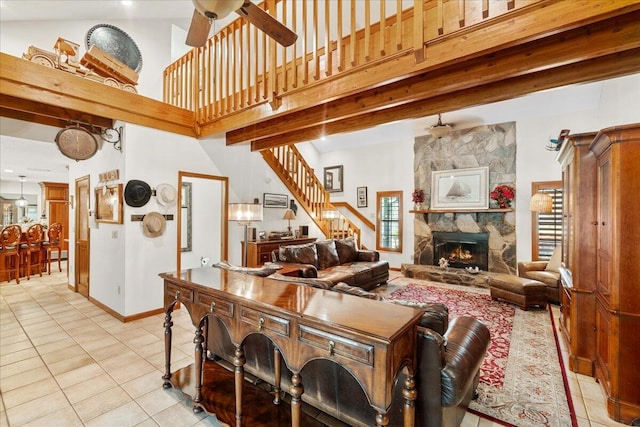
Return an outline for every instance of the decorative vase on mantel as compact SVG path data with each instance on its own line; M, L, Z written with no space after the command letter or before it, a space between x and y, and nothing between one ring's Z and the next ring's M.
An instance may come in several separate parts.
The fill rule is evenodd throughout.
M417 210L422 210L423 208L423 203L420 202L416 202L414 205L414 210L419 211Z
M511 206L511 200L504 198L499 198L497 199L498 205L498 207L502 209L510 208Z

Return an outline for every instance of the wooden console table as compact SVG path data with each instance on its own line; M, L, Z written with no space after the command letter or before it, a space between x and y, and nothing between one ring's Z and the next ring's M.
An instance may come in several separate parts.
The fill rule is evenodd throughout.
M196 329L195 336L195 361L192 370L194 384L192 397L194 410L215 413L204 393L207 389L203 382L205 364L203 355L207 348L206 337L202 330L209 316L215 316L226 325L231 341L236 348L234 361L235 399L235 420L221 420L240 427L243 418L244 340L249 334L261 334L270 339L285 358L293 374L291 380L291 426L301 426L301 399L304 391L303 380L300 373L306 363L317 358L329 359L349 370L359 381L377 415L375 420L376 426L386 426L389 422L388 411L392 402L393 381L406 366L408 375L403 392L406 400L404 419L404 426L413 426L415 421L414 402L417 396L413 379L416 367L417 325L423 313L419 309L381 302L344 294L337 299L334 292L229 271L204 267L175 273L160 274L164 281L165 329L165 364L164 387L179 387L179 378L190 374L179 371L172 374L170 369L172 312L176 304L180 303L186 308ZM277 374L274 387L279 388L279 379ZM275 372L281 371L278 364Z
M264 263L272 261L271 256L271 252L278 249L280 246L291 245L297 245L315 242L317 238L310 238L306 237L306 238L270 240L252 241L248 242L247 249L247 267L261 267ZM242 251L244 251L244 242L241 242Z

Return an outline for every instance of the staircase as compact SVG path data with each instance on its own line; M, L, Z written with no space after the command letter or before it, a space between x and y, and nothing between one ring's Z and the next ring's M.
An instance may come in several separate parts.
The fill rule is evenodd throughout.
M309 166L294 145L283 145L261 151L263 158L284 184L295 198L298 203L307 213L327 237L338 239L354 236L359 245L361 245L361 229L341 214L337 207L330 202L330 194L316 176L313 169Z

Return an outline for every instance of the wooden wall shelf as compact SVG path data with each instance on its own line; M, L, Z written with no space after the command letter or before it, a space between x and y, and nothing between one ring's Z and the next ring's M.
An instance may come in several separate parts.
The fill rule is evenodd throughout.
M411 213L435 214L450 213L502 213L512 212L515 210L512 208L492 208L488 209L484 209L464 210L457 209L457 210L452 209L450 210L434 210L430 209L412 210L408 211Z

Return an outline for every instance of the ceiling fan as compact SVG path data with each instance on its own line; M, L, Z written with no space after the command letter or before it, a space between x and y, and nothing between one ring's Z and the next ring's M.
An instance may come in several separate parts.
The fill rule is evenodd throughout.
M443 124L441 120L441 114L438 114L438 119L437 123L429 128L428 131L431 135L437 138L441 138L447 135L451 132L453 126L448 123Z
M295 42L297 38L296 34L265 11L248 0L192 0L195 8L189 30L187 35L186 44L190 46L197 47L203 46L208 38L213 19L220 19L224 18L234 11L283 46L289 46Z

